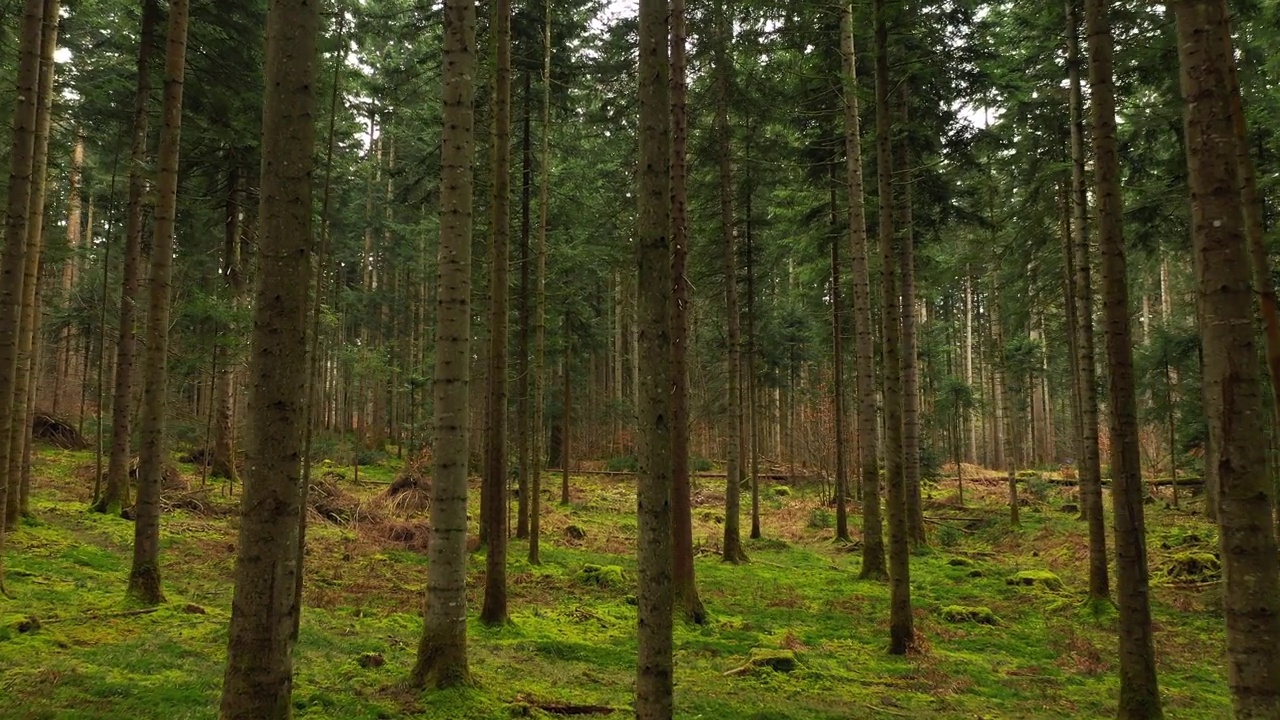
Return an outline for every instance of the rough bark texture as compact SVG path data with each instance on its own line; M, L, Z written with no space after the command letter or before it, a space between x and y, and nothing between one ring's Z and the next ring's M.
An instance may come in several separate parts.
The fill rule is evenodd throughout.
M9 491L8 471L11 453L21 453L21 447L11 448L10 435L14 424L21 421L15 414L23 408L13 400L17 373L19 323L24 280L24 266L27 249L27 228L30 203L38 96L40 50L44 0L26 0L21 28L16 86L17 100L14 107L10 168L3 256L0 266L0 472L6 475L0 479L0 510L6 505ZM0 511L0 595L3 595L3 542L5 527L4 513Z
M117 512L128 500L128 477L131 460L131 416L136 342L135 321L139 283L146 183L147 142L151 88L151 61L160 11L156 0L143 0L142 21L137 63L136 89L130 153L128 199L116 353L116 367L112 409L112 437L106 484L103 494L95 508L101 512Z
M856 424L859 441L860 494L862 501L862 561L860 576L865 579L885 579L887 571L882 522L880 482L877 457L878 437L877 398L874 359L874 336L872 327L868 237L866 227L860 120L858 102L852 4L843 4L842 9L841 28L846 166L848 190L849 234L853 283L853 319L856 335L855 362L855 385L857 396Z
M1187 160L1190 180L1194 251L1203 311L1204 381L1207 387L1209 427L1218 448L1217 465L1220 488L1220 542L1224 568L1228 666L1235 718L1251 720L1280 717L1280 655L1275 651L1280 639L1280 585L1271 520L1275 488L1267 474L1265 423L1256 335L1246 226L1250 210L1240 213L1242 177L1250 170L1239 166L1240 150L1231 84L1232 53L1225 6L1222 0L1182 0L1175 4L1186 114Z
M474 124L474 94L476 13L474 0L446 0L444 7L443 119L441 185L441 231L438 255L436 348L433 382L435 443L431 492L429 560L423 632L410 682L415 686L445 687L469 682L466 643L466 565L468 426L468 400L470 345L471 250Z
M687 196L687 142L688 132L686 72L686 32L685 0L673 0L670 4L671 26L670 59L671 65L672 145L671 187L671 228L673 297L671 304L672 380L673 386L671 432L672 440L673 586L675 609L686 621L701 624L707 621L706 612L698 595L695 577L689 457L688 309L690 304L690 288L687 276L688 237Z
M250 352L245 486L242 501L226 669L220 715L227 720L287 720L291 715L292 664L294 616L301 611L295 594L301 505L301 462L307 398L307 314L313 238L312 166L319 5L311 0L272 0L267 16L259 223L262 230Z
M1110 597L1098 437L1099 417L1094 338L1091 256L1087 226L1088 209L1087 186L1085 170L1084 115L1077 33L1079 25L1079 0L1067 0L1067 27L1072 172L1071 179L1071 226L1075 273L1075 327L1076 365L1080 415L1080 451L1077 464L1080 480L1082 513L1088 524L1089 546L1089 596L1096 601Z
M496 56L496 81L494 89L494 135L490 150L491 175L490 216L490 314L489 321L490 339L487 387L486 459L483 492L488 496L485 540L487 547L484 597L480 617L485 624L494 625L505 622L507 617L506 557L507 553L507 473L506 424L508 385L507 370L509 223L510 186L511 63L511 0L496 0L496 31L494 37Z
M531 72L525 69L523 87L521 170L521 216L519 250L520 275L519 279L517 368L518 386L516 429L518 466L518 500L516 537L523 539L529 536L529 522L530 406L531 381L529 348L531 324L530 312L532 275L530 242L532 229L531 208L533 150L532 143Z
M552 0L546 0L543 21L542 111L541 120L543 134L540 149L539 206L539 224L536 253L536 273L535 284L533 382L534 406L532 424L530 483L530 537L528 559L531 564L540 564L540 520L542 471L546 464L543 450L546 434L544 426L545 364L546 337L545 330L546 302L545 279L546 273L547 237L549 214L551 123L550 107Z
M889 102L890 87L887 21L884 0L874 0L875 28L875 74L878 192L880 200L879 223L879 240L882 264L883 380L886 473L885 480L888 495L890 610L890 653L906 654L913 644L914 635L910 596L909 559L909 544L903 450L903 417L900 298L897 271L900 264L895 253L892 132Z
M743 473L744 428L741 380L742 372L740 319L738 298L733 197L733 174L728 110L732 68L729 50L732 39L731 9L727 0L718 0L717 5L714 70L718 89L716 121L719 161L720 223L723 252L728 351L727 411L729 422L727 461L726 503L722 555L724 561L736 563L747 560L742 544L740 526L741 503L740 496Z
M219 366L214 394L214 430L209 470L211 475L234 481L238 480L235 461L233 410L235 402L236 387L234 382L238 353L231 353L231 357ZM238 167L233 167L228 178L228 194L225 207L223 273L233 308L242 304L245 287L241 250L243 192L241 185L241 174Z
M897 156L895 177L900 185L896 210L900 218L899 236L900 240L899 259L901 270L903 433L904 474L906 486L906 507L908 534L911 544L918 546L927 544L923 511L920 472L920 405L916 311L914 234L912 198L911 152L908 135L905 129L897 134ZM907 84L905 80L900 86L900 117L905 127L909 120Z
M1117 139L1113 77L1113 44L1109 19L1110 0L1087 0L1085 10L1088 44L1096 195L1098 199L1099 241L1102 264L1103 305L1110 385L1112 478L1119 614L1120 674L1119 718L1125 719L1162 718L1157 681L1149 602L1149 589L1131 335L1124 236L1120 164Z
M832 167L832 193L831 286L833 367L832 399L834 418L836 529L836 541L850 542L847 515L848 478L846 467L844 387L844 363L842 303L840 288L842 277L839 248L842 240L838 233L836 209L835 172Z
M641 404L639 420L642 447L638 494L638 589L637 593L638 647L635 708L637 720L669 720L673 717L672 516L671 506L672 468L670 307L672 290L670 216L671 115L668 54L668 9L666 0L641 0L639 12L639 76L640 134L637 240L638 278L642 279L637 317L641 327L637 350L641 360Z
M18 363L13 396L13 421L10 439L11 446L8 471L9 492L5 508L6 522L11 528L21 515L28 514L30 438L34 409L32 403L35 380L36 356L33 352L37 338L39 316L37 312L38 290L43 242L43 227L48 171L48 150L51 121L54 73L54 51L56 47L59 22L59 1L46 0L42 16L41 58L38 85L38 102L27 232L27 245L19 326Z
M166 460L165 443L168 333L169 329L172 261L177 202L179 157L189 6L189 0L170 0L165 62L162 125L157 156L156 202L148 301L149 307L144 375L145 384L140 422L140 445L133 561L129 581L129 594L145 604L156 604L164 601L160 580L159 549L160 496L163 468Z

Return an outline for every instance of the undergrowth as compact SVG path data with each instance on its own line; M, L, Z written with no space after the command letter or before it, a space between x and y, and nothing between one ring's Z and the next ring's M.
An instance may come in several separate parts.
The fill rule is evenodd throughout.
M751 563L736 566L719 563L723 488L701 481L694 516L699 590L711 616L706 626L676 624L676 715L681 718L785 720L852 718L1094 718L1112 716L1118 687L1114 611L1085 603L1085 525L1059 507L1068 500L1059 488L1031 494L1018 531L1007 527L1003 482L969 481L963 509L950 502L951 485L937 486L929 511L932 546L912 555L912 586L919 650L906 658L887 655L888 587L858 580L860 544L838 545L816 489L773 495L762 507L765 540L745 542ZM634 479L574 477L574 505L544 504L542 566L527 565L524 541L512 541L509 572L512 623L499 628L469 627L471 666L478 682L471 688L418 695L402 689L419 638L426 558L420 551L368 526L312 522L307 557L305 611L296 662L295 717L343 719L416 717L449 720L505 718L548 704L596 705L629 714L635 662ZM163 572L168 605L145 614L123 598L133 527L127 520L84 512L92 485L91 454L45 450L38 459L33 519L12 533L5 558L12 601L0 600L0 718L214 718L222 679L236 537L235 514L176 510L164 516ZM1196 516L1153 505L1149 519L1156 638L1162 692L1169 717L1217 719L1228 713L1218 584L1160 572L1194 553L1212 553L1212 529ZM397 470L393 459L360 468L361 485L343 488L364 501L384 491ZM484 557L472 555L469 602L479 606ZM218 484L207 489L208 502L233 508L238 499ZM784 672L751 662L776 655L796 660ZM1061 582L1008 583L1016 575L1041 578L1050 573Z

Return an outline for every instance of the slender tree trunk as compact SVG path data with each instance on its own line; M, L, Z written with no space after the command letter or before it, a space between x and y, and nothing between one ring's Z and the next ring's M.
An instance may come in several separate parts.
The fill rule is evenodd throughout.
M720 229L723 246L725 293L725 308L728 330L728 382L727 397L730 432L727 463L726 502L722 556L724 561L738 563L747 559L741 542L740 521L740 495L743 472L744 429L741 384L742 372L740 320L738 298L733 197L733 175L731 151L731 133L728 111L732 69L729 48L732 43L732 11L728 0L716 0L716 17L714 70L718 91L716 123L718 140L720 208Z
M746 442L749 449L749 463L751 498L751 522L750 539L762 538L759 507L759 460L760 456L759 415L760 398L755 330L755 307L756 299L754 259L754 238L752 234L751 175L748 167L745 210L746 226L746 290L747 356L744 364L747 423ZM750 144L746 162L750 162Z
M545 287L548 225L549 219L551 121L550 108L552 1L545 0L543 23L542 105L541 112L542 137L540 146L539 211L539 223L536 254L534 317L535 329L534 335L533 380L534 387L531 454L530 538L528 561L534 565L540 564L540 520L542 471L546 464L543 442L546 435L544 424L545 355L546 343L545 331L546 297Z
M522 128L521 213L520 244L520 278L519 282L517 366L518 386L516 433L518 450L519 468L517 525L516 538L527 538L529 534L530 414L530 362L529 351L530 329L531 257L530 253L532 170L533 155L532 146L531 71L525 70L524 77Z
M870 251L866 227L864 189L852 5L843 2L841 20L841 48L842 52L845 144L849 234L853 280L853 322L857 336L855 354L855 383L858 400L856 420L859 440L860 489L862 502L862 533L863 547L860 577L867 579L883 579L888 576L882 526L879 468L877 456L877 400L874 361L874 334L872 328L870 279L868 256Z
M160 493L166 460L165 437L167 390L167 361L173 249L177 199L180 139L189 7L189 0L170 0L165 63L162 123L157 160L157 181L154 238L152 247L143 403L140 421L141 445L139 461L133 561L129 581L129 594L141 602L152 605L164 602L160 579L159 548Z
M429 561L423 633L410 683L416 687L444 687L469 683L466 644L466 566L468 431L468 396L471 325L470 321L474 112L474 96L476 12L474 0L446 0L444 7L443 119L441 189L441 229L438 258L437 305L433 422L435 430L434 479L431 489Z
M1252 295L1258 291L1265 308L1267 290L1250 285L1260 280L1270 286L1263 269L1248 273L1249 259L1265 262L1265 253L1259 252L1261 224L1254 174L1247 148L1241 147L1243 119L1235 85L1232 45L1224 0L1181 0L1175 4L1182 71L1181 83L1186 105L1187 158L1190 181L1195 262L1203 311L1204 382L1207 388L1210 431L1218 448L1217 466L1220 489L1220 539L1225 581L1224 601L1229 676L1236 719L1280 718L1280 656L1274 651L1280 639L1280 580L1272 521L1275 487L1267 473L1265 430L1268 419L1263 408Z
M901 343L901 302L897 273L900 263L895 253L893 174L893 148L890 109L890 87L887 13L884 0L873 0L875 23L875 67L878 191L880 204L879 229L882 266L883 377L886 472L885 482L888 491L890 610L890 653L906 654L915 642L910 597L909 542L903 448L903 403Z
M971 388L975 387L973 356L973 307L974 293L971 273L967 266L964 281L965 311L965 337L964 362L965 382ZM968 441L967 446L967 461L976 464L978 460L978 451L977 447L978 429L972 410L966 412L964 420L964 426Z
M15 413L21 408L14 402L18 367L18 341L26 254L35 144L43 12L44 0L26 0L22 20L16 81L17 99L14 107L9 186L3 257L0 267L0 472L7 474L0 482L0 508L6 507L10 484L8 476L11 454L21 452L21 447L12 447L10 440L12 427L22 421ZM4 512L0 512L0 595L4 595L3 578L3 541L5 530Z
M1076 290L1076 323L1075 334L1078 354L1077 365L1082 428L1080 457L1078 463L1082 511L1089 528L1089 597L1096 602L1110 597L1098 438L1099 414L1094 342L1092 273L1087 225L1088 205L1085 170L1084 115L1077 30L1079 26L1079 0L1067 0L1069 77L1072 169L1072 231L1075 250Z
M832 400L834 420L836 536L837 542L850 542L847 514L848 479L845 460L846 456L844 447L846 436L845 428L844 385L844 352L842 338L842 310L840 290L842 279L839 248L842 239L839 235L837 222L838 218L836 198L836 172L834 164L831 169L831 284L833 371L833 387Z
M636 351L642 359L640 425L643 448L638 490L638 601L638 647L635 708L637 720L670 720L673 716L672 476L671 377L672 346L670 328L672 287L670 221L671 112L668 53L668 8L666 0L641 0L639 12L639 40L640 168L638 186L637 256L641 295L637 313L641 331Z
M213 476L225 478L234 485L238 478L235 465L234 428L232 421L234 398L236 390L234 379L239 353L231 352L230 357L218 371L214 393L215 416L213 445L211 451L210 471ZM242 233L241 209L243 202L240 168L234 165L228 177L228 193L225 209L224 279L230 292L232 308L242 304L245 285L241 255Z
M9 491L5 511L7 524L12 527L27 510L23 503L30 489L23 486L23 477L29 478L29 468L24 463L24 458L29 458L28 438L32 420L31 395L34 389L36 357L33 353L40 317L37 311L38 290L43 244L43 222L48 170L48 151L54 83L54 59L59 21L59 1L45 0L42 21L41 57L38 84L38 99L27 228L27 248L24 260L24 277L19 323L18 355L13 398L13 420L10 438L10 454L8 470Z
M687 144L688 132L686 72L686 31L685 0L670 0L671 31L670 54L671 69L672 139L671 190L672 274L673 288L671 308L672 364L671 371L673 385L671 423L672 450L673 582L674 610L688 622L703 624L708 618L698 594L695 577L689 457L690 453L689 390L688 354L690 289L687 275L688 235L687 200Z
M74 142L68 181L67 244L67 258L62 267L61 280L61 293L64 303L69 301L77 276L77 267L82 245L82 208L84 200L82 190L85 145L83 133L77 128ZM53 392L51 412L54 416L58 416L61 405L64 383L69 375L72 351L71 330L68 325L60 331L58 342L54 350Z
M507 319L509 243L511 71L511 0L497 0L495 42L497 66L493 125L494 135L490 150L491 171L490 196L490 341L487 391L486 462L483 491L488 494L487 546L484 600L480 617L486 625L499 625L507 620L506 556L507 552L507 455L506 451L507 371Z
M572 403L572 387L570 369L572 344L569 335L569 327L568 314L566 313L563 322L562 330L564 347L563 352L563 378L561 444L561 465L562 471L560 504L566 506L570 504L570 462L571 456L570 449L571 432L570 427Z
M926 545L920 475L920 403L916 314L914 230L912 199L911 149L905 128L899 133L895 174L900 186L896 210L901 216L899 260L901 268L902 299L901 303L902 337L903 444L907 523L909 540L915 546ZM901 122L906 126L909 121L909 100L907 80L899 86Z
M308 0L273 0L268 10L262 143L259 278L254 307L249 373L252 390L248 408L247 473L242 497L234 594L220 716L228 720L288 720L292 713L292 664L295 618L300 611L296 593L300 539L298 517L302 513L301 462L307 413L307 315L313 234L312 168L319 5Z
M1110 384L1112 481L1117 563L1121 682L1118 714L1121 719L1162 718L1157 681L1150 612L1142 480L1141 475L1124 236L1123 206L1117 137L1113 77L1113 45L1109 17L1110 0L1087 0L1085 10L1088 44L1096 195L1098 199L1099 236L1104 300L1103 306Z

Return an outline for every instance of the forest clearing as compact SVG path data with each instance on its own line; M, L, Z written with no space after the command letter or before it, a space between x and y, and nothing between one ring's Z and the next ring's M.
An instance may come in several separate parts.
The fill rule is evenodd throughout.
M957 506L953 482L927 489L935 543L913 557L913 594L923 646L905 659L884 653L888 592L882 583L858 580L858 547L833 542L833 513L816 487L770 486L762 518L768 539L745 541L753 562L736 567L719 561L723 490L703 484L695 492L695 539L700 589L713 617L706 626L682 625L676 630L676 717L767 720L1104 717L1115 701L1114 610L1095 615L1085 603L1079 513L1061 511L1075 491L1032 482L1020 530L1009 528L1001 482L972 484L966 508ZM394 529L426 525L424 511L371 521L329 522L312 509L304 612L294 692L295 717L344 719L414 717L455 720L567 716L576 707L587 717L629 715L634 671L634 481L615 477L573 475L571 506L548 502L541 566L528 565L517 550L510 568L511 623L494 629L472 622L471 651L477 686L422 697L403 688L413 662L425 572L419 540ZM168 603L153 614L138 615L117 589L127 567L132 528L126 520L85 513L92 453L47 450L38 459L34 506L40 519L16 534L9 589L24 598L22 614L0 614L0 716L8 718L208 718L217 701L233 575L235 503L218 481L203 494L207 508L166 512L162 545L171 565ZM1217 570L1185 576L1187 556L1214 556L1214 530L1190 506L1179 513L1152 505L1153 610L1164 701L1171 717L1221 719L1230 703L1226 688ZM340 489L368 507L398 474L393 460L362 470L363 486L344 479ZM484 557L473 555L469 572L470 603L480 601ZM168 490L175 499L199 487L199 467L185 465L183 484ZM749 668L752 657L782 652L795 666ZM1047 572L1062 582L1031 586L1009 584L1020 574ZM963 618L958 608L984 607L993 617ZM618 576L589 572L592 566L620 569Z

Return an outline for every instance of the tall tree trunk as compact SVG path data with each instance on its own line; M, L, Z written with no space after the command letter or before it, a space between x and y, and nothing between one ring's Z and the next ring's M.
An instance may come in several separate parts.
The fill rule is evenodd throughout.
M10 438L13 426L22 422L16 414L21 408L14 402L18 360L18 341L26 255L34 157L44 0L26 0L22 20L16 81L17 97L14 108L7 211L3 257L0 267L0 471L6 475L0 479L0 509L6 506L10 484L8 474L11 454L20 453L21 447L11 447ZM3 541L6 523L0 511L0 595L4 595L3 580Z
M850 542L847 514L848 481L845 449L844 364L842 303L840 291L842 277L839 248L842 239L839 235L836 195L836 170L834 164L830 168L831 196L831 284L830 291L832 311L833 385L832 400L834 421L836 540L840 542Z
M901 281L903 432L904 475L906 486L906 509L909 541L914 545L921 546L926 544L920 474L920 403L916 314L914 227L912 199L911 151L909 135L905 128L909 121L909 105L908 82L905 78L900 87L900 118L905 127L899 132L895 175L900 186L896 210L901 217L899 258L901 269Z
M1089 544L1089 597L1096 602L1110 598L1098 436L1099 419L1093 319L1094 310L1089 235L1086 225L1088 214L1088 193L1085 169L1084 119L1078 39L1079 15L1079 0L1067 0L1067 27L1070 113L1072 232L1076 278L1075 334L1081 423L1080 452L1078 463L1082 512L1088 524Z
M887 13L884 0L872 0L875 23L875 76L880 249L882 264L883 379L886 465L885 482L888 493L890 609L890 653L905 655L915 642L910 597L908 522L903 447L903 404L901 344L901 302L897 273L900 264L895 252L892 125L890 111L890 87Z
M523 87L521 197L520 258L517 365L518 389L516 430L518 453L518 505L516 538L527 538L529 534L529 517L530 407L530 359L529 355L531 272L530 238L531 234L532 146L531 71L525 70Z
M1118 714L1121 719L1162 718L1157 681L1150 612L1144 513L1126 262L1124 247L1124 223L1113 82L1113 45L1109 17L1110 0L1086 0L1085 13L1088 43L1096 195L1098 208L1105 331L1110 382L1112 491L1117 562L1121 682Z
M189 0L170 0L165 62L162 122L157 159L157 181L154 236L150 261L149 305L144 375L145 384L140 422L141 442L139 461L133 561L129 581L129 594L144 604L154 605L164 601L160 580L159 549L160 492L166 459L165 442L168 334L170 313L171 277L177 198L181 123L189 6Z
M642 405L638 414L643 446L638 491L638 601L638 647L635 708L637 720L670 720L673 716L672 493L671 360L670 306L673 287L671 266L670 227L671 112L668 53L668 8L666 0L641 0L639 12L639 39L640 169L638 183L637 257L641 296L637 314L641 329L637 351L642 360Z
M13 421L10 438L10 454L8 470L9 491L5 511L7 524L12 527L29 509L23 504L29 493L29 458L29 438L33 415L32 398L35 382L36 356L34 352L40 316L37 312L38 291L43 245L43 227L48 168L48 151L54 83L54 59L59 21L59 1L46 0L42 16L41 58L38 85L38 101L27 230L27 245L19 326L19 342L13 401ZM23 478L28 480L28 485L24 487Z
M493 123L494 135L490 147L491 182L490 187L490 340L487 390L486 461L483 490L488 495L487 546L484 598L480 618L487 625L499 625L507 620L506 558L507 552L507 454L506 449L508 296L511 100L511 0L497 0L495 7L496 19L495 45L497 66Z
M866 230L864 187L852 4L843 3L841 19L841 42L843 74L844 120L849 234L853 283L853 322L857 336L855 356L855 383L858 400L856 419L859 441L860 488L863 514L862 523L863 552L860 576L865 579L883 579L888 577L882 526L880 484L877 453L877 399L874 360L874 335L872 326L868 236Z
M438 260L435 368L433 377L435 446L431 494L429 559L423 632L411 678L411 685L443 687L465 684L469 679L466 646L466 569L468 433L468 397L471 324L470 320L474 114L474 96L476 12L474 0L445 0L444 11L443 118L441 188L441 227Z
M571 416L572 404L571 359L572 343L569 334L569 317L566 311L563 321L562 328L564 349L562 362L563 368L562 411L561 426L561 467L562 471L560 504L566 506L570 504Z
M746 162L748 168L746 172L747 188L745 202L746 252L746 289L747 353L744 365L747 424L746 440L748 449L751 498L751 521L750 538L757 539L762 537L761 531L759 497L759 464L760 454L759 417L760 399L757 356L755 308L756 298L754 256L755 239L752 234L752 197L750 165L750 145L748 142Z
M974 293L971 273L967 266L964 283L965 321L964 362L965 382L971 388L975 388L974 366L973 359L973 309ZM977 442L979 430L974 419L974 412L966 411L963 423L967 437L967 461L974 464L978 463L978 453Z
M545 282L546 272L547 236L549 217L551 118L550 108L552 0L545 0L543 23L543 48L540 164L539 171L539 223L536 254L534 317L535 326L532 371L534 387L531 454L530 538L528 560L533 565L540 564L540 519L542 470L547 465L543 446L546 433L544 426L545 390L546 381L545 362L546 335L545 330L546 302Z
M298 518L302 511L301 462L307 411L307 312L313 243L312 158L315 138L314 117L319 5L308 0L272 0L267 20L262 146L259 271L250 348L247 463L237 547L236 576L220 715L227 720L286 720L291 717L292 662L295 618L301 610L295 592L300 566Z
M1182 0L1175 5L1186 112L1187 161L1190 179L1194 250L1203 314L1204 379L1210 401L1207 408L1211 433L1218 448L1217 467L1220 486L1220 540L1225 582L1224 602L1229 672L1235 718L1280 718L1280 656L1274 651L1280 636L1280 581L1272 521L1275 487L1266 469L1266 425L1254 325L1254 290L1266 301L1266 289L1250 287L1260 279L1269 287L1264 268L1248 272L1249 257L1265 262L1265 253L1259 253L1261 222L1256 186L1249 188L1254 172L1247 148L1241 147L1243 123L1233 68L1233 50L1224 0Z
M61 295L64 303L69 301L77 277L78 261L82 244L82 208L84 200L82 190L85 145L83 133L76 129L68 181L67 241L67 258L62 267L61 280ZM53 387L51 413L55 416L59 415L64 384L69 374L72 352L71 329L68 325L61 330L54 352Z
M688 132L686 72L686 0L670 0L671 31L670 54L671 71L672 139L671 190L672 275L673 287L671 309L672 364L671 368L673 388L671 417L672 459L673 593L675 609L686 621L702 625L707 619L706 612L699 597L695 578L689 457L690 449L688 341L689 335L688 311L690 303L690 287L687 275L688 242L687 189L687 144Z
M728 111L732 69L729 48L732 42L732 12L728 0L717 0L714 58L714 70L717 87L716 133L718 138L720 209L720 229L723 251L728 352L727 408L730 430L727 457L726 501L722 558L728 562L739 563L747 559L741 542L740 521L740 496L743 473L744 427L741 381L742 371L740 320L738 296L733 197L733 175L731 151L731 131Z
M233 412L232 408L236 391L234 379L239 353L229 352L230 358L219 368L214 393L215 417L213 446L211 450L210 472L213 476L227 478L233 485L238 478L235 463ZM237 164L232 167L228 180L228 194L225 207L224 279L228 287L232 307L237 307L242 303L245 286L241 254L242 236L242 211L243 197L240 169ZM238 164L238 157L232 160Z

